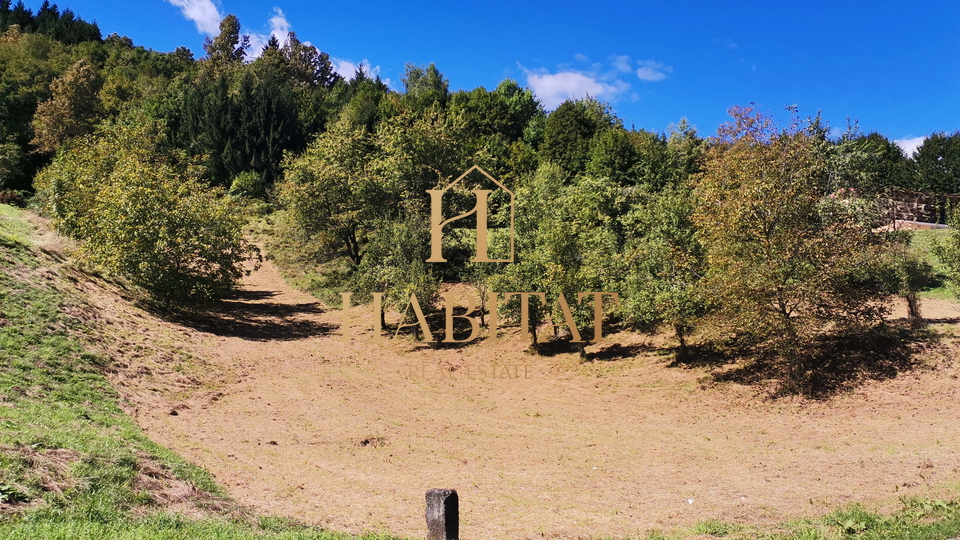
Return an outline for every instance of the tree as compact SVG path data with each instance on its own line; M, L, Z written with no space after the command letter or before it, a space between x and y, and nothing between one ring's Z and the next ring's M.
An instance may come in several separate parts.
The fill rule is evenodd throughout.
M220 33L214 38L206 38L203 45L206 54L205 58L211 65L221 67L239 64L243 61L246 51L249 47L249 37L240 35L241 28L239 20L235 15L229 14L221 21L219 27Z
M855 146L866 154L867 159L862 160L857 164L866 176L865 181L859 185L841 186L839 187L856 187L869 192L877 192L890 187L917 189L917 178L915 165L899 145L876 131L854 139Z
M265 60L237 68L234 72L202 70L183 93L182 102L170 111L173 143L195 156L203 156L212 184L227 187L238 174L250 171L258 173L265 189L279 179L284 152L301 152L305 147L305 137L299 116L297 97L290 81L283 76L282 68Z
M468 91L460 91L450 95L450 115L463 115L464 131L474 138L494 136L503 136L509 143L523 138L525 128L538 113L543 114L540 104L530 90L521 88L514 80L504 79L493 92L480 87Z
M8 158L16 159L18 163L11 162L12 167L6 181L6 188L26 190L30 188L32 178L37 170L49 162L49 155L33 152L30 143L33 136L31 126L38 104L49 99L51 82L61 75L74 63L66 47L40 34L23 34L18 27L12 26L0 38L0 131L6 140L15 143L20 152L7 153Z
M22 170L24 154L21 148L12 137L6 136L0 136L0 190L10 189L11 186L15 186L18 178L22 176Z
M319 258L319 262L329 262L345 256L355 268L361 264L368 245L385 218L389 216L397 203L396 194L377 156L377 148L371 136L361 129L340 125L317 137L302 155L288 160L284 165L285 171L284 179L278 187L278 199L289 212L290 220L287 233Z
M666 143L668 160L665 182L677 186L687 182L690 177L700 172L702 161L706 147L702 138L699 137L695 128L689 124L686 118L681 118L678 124L669 126Z
M608 178L612 181L624 185L639 182L635 169L641 157L632 143L630 135L622 126L601 132L593 139L585 169L588 174L601 178Z
M565 183L566 175L555 163L545 163L517 189L516 262L509 264L489 280L489 288L498 292L521 291L543 294L540 299L529 298L527 307L528 327L520 330L529 332L533 351L539 351L538 328L544 320L553 325L555 339L560 337L560 327L565 326L582 359L586 358L585 341L594 337L594 306L587 300L578 303L578 294L586 291L603 292L613 282L621 269L616 255L617 237L612 226L612 218L617 212L617 187L605 181L583 176L572 183ZM502 312L507 316L523 317L521 298L512 298L504 302Z
M828 189L854 188L869 196L875 196L891 186L912 189L916 187L915 171L912 163L904 154L900 147L879 133L862 134L857 125L853 122L839 138L832 140L828 138L828 129L817 130L816 145L823 158L827 168Z
M374 79L368 78L364 75L362 65L358 69L358 76L354 77L350 82L342 85L345 91L345 101L339 109L337 121L356 127L363 127L369 132L373 132L377 123L382 119L380 104L389 91L388 87L378 78Z
M238 171L235 164L242 163L239 146L237 111L230 93L231 78L228 73L204 70L184 89L182 102L169 113L173 117L170 122L174 127L171 137L176 145L191 155L205 157L205 167L214 185L227 186L230 179L247 169L241 166Z
M425 313L432 311L439 297L440 280L432 271L432 265L425 262L429 255L430 239L427 230L423 225L428 219L427 212L414 201L405 205L398 217L380 219L375 231L360 263L350 280L352 291L357 294L356 300L363 301L369 298L371 293L380 292L384 293L382 308L394 308L406 319L415 314L409 312L409 303L414 294L420 307ZM384 321L381 317L381 326L385 327Z
M312 88L330 88L343 78L334 71L332 63L328 54L320 51L313 46L302 43L293 32L289 32L285 43L282 48L282 52L287 64L288 74L291 80Z
M408 62L405 73L401 78L405 89L404 102L412 111L423 112L434 106L445 109L449 96L449 83L432 62L426 69Z
M170 168L150 163L125 162L111 177L101 192L94 211L97 217L82 250L86 259L112 273L123 275L168 306L174 303L219 298L231 291L244 274L243 262L256 255L256 249L243 238L244 218L220 190L212 190L193 180L185 180Z
M851 209L858 203L843 196L827 197L827 177L822 155L817 152L816 125L797 122L782 131L771 118L748 108L732 108L733 122L720 127L695 186L697 207L692 218L699 232L708 266L703 289L709 292L708 299L718 307L716 322L726 321L738 334L749 335L784 358L799 358L811 338L832 331L861 328L880 321L884 309L879 301L889 293L876 275L878 257L886 248L883 237L874 233L860 211Z
M21 0L11 10L9 0L1 0L0 5L0 31L16 25L21 31L44 34L55 40L67 45L73 45L89 41L101 41L101 33L96 23L89 23L77 17L70 9L66 9L61 12L56 4L50 4L49 0L44 0L36 14L26 7Z
M947 280L954 295L960 298L960 212L955 208L950 217L949 223L952 227L949 232L945 240L935 246L934 253L939 261L946 269Z
M383 150L383 155L396 175L398 192L403 199L417 199L428 202L426 190L444 186L448 182L457 177L475 163L462 141L466 138L462 132L462 125L450 121L441 110L432 109L424 114L408 110L381 122L376 133L379 148Z
M39 104L32 125L35 137L30 142L41 152L50 154L70 139L91 133L102 111L99 93L102 81L94 66L84 59L75 63L61 78L55 79L51 85L51 99Z
M236 123L232 128L234 134L233 141L238 151L236 160L227 164L227 171L232 177L246 170L253 170L261 174L263 186L270 186L281 177L281 164L285 151L300 152L305 147L300 127L296 99L291 85L278 70L268 66L257 74L247 69L240 76L239 86L234 103L237 112Z
M679 343L678 358L683 359L688 355L687 339L709 308L702 282L706 271L706 259L693 222L694 206L689 186L685 184L667 186L662 192L639 192L636 203L620 218L624 225L626 239L623 253L626 269L620 282L620 289L623 293L621 311L626 322L646 331L654 331L664 326L673 331Z
M608 106L591 97L575 101L565 101L547 117L543 142L540 148L542 157L559 165L572 176L584 171L588 160L592 139L600 133L620 124L613 115Z
M927 137L917 150L914 156L917 170L917 185L920 190L944 194L951 194L960 193L960 131L949 135L939 131Z

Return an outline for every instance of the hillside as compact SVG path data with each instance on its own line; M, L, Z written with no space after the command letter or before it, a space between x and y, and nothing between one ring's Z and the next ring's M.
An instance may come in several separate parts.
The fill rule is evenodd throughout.
M160 319L136 306L121 286L77 271L35 219L2 206L5 290L3 331L6 355L22 359L4 372L5 511L33 517L3 521L4 534L24 538L65 527L87 531L91 538L153 533L158 537L275 537L264 531L292 529L244 510L289 517L341 531L380 529L415 537L422 533L422 492L440 485L459 489L463 503L462 530L472 537L496 538L646 535L648 529L700 531L710 522L728 531L814 517L855 501L885 513L898 508L900 497L950 500L959 469L955 378L960 374L953 345L932 348L900 376L864 384L831 400L758 399L755 387L709 382L711 369L679 366L654 351L647 338L621 334L588 350L596 360L582 365L573 352L532 358L506 343L473 349L431 349L409 340L373 345L359 326L355 340L345 344L335 330L340 314L289 288L269 263L245 281L240 292L200 318ZM928 299L929 308L943 311L938 330L952 336L957 304ZM142 436L134 421L152 439L210 470L236 504L224 498L209 476ZM480 376L479 366L493 362L509 367L497 377ZM960 518L936 524L960 531ZM111 479L87 485L81 476Z
M107 380L119 376L127 366L145 372L147 359L158 362L162 375L175 374L177 357L182 355L175 346L156 345L158 340L132 340L132 336L150 330L150 319L130 304L121 286L81 272L70 262L63 243L35 215L0 204L0 454L0 536L7 539L80 538L132 538L143 539L192 538L281 538L344 539L349 538L268 518L261 518L227 497L209 474L146 437L133 419L122 411L130 406ZM120 321L93 300L107 298L140 323L126 332L109 330L109 326Z

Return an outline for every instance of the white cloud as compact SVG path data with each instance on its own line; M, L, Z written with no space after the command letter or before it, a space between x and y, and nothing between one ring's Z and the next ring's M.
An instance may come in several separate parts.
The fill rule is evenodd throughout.
M275 36L279 39L286 38L291 29L291 26L282 10L278 7L274 7L274 16L269 19L271 30L271 34Z
M362 65L369 78L374 78L380 74L381 66L371 66L370 60L364 59L359 62L354 62L349 60L337 58L331 58L334 70L345 79L349 80L353 78L358 67ZM387 79L386 84L391 85L393 82Z
M578 62L589 62L589 58L585 55L581 54L575 54L574 57Z
M255 57L259 56L262 52L263 48L267 43L271 36L277 38L281 45L285 44L289 33L292 27L282 10L278 7L274 7L274 12L269 21L270 30L268 34L254 33L250 33L250 56Z
M629 85L616 80L613 84L602 82L594 75L575 71L564 71L553 74L544 71L538 72L525 70L527 77L527 83L543 104L546 109L553 109L568 99L579 99L589 95L595 97L612 97L627 89Z
M610 101L625 99L633 101L639 100L640 96L631 90L631 85L622 78L627 73L634 72L634 66L640 66L636 71L639 78L646 82L653 82L665 79L674 71L672 67L652 60L634 61L628 55L614 55L609 57L605 63L597 62L591 63L588 68L576 69L567 64L559 64L555 73L545 69L527 69L520 65L520 69L525 73L528 87L533 90L546 109L553 109L567 99L580 99L588 95ZM580 64L590 61L586 56L579 54L574 57Z
M668 78L673 72L673 67L665 65L663 63L652 60L638 61L639 67L636 72L639 79L645 82L657 82Z
M180 9L184 17L194 22L198 31L202 34L210 36L216 36L219 32L219 24L223 17L214 3L210 0L165 0L170 4Z
M896 144L901 148L908 157L911 157L925 140L927 136L921 136L919 137L908 137L901 139L897 139L893 141Z
M624 55L620 55L618 56L612 56L611 60L613 67L617 69L618 71L626 73L632 71L631 62L630 56Z

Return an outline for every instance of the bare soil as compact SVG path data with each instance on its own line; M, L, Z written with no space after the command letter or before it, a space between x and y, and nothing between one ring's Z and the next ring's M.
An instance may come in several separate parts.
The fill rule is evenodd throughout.
M354 308L354 337L344 340L339 329L342 314L287 286L269 262L245 280L241 293L203 316L172 323L155 318L100 285L85 286L107 333L101 345L119 361L111 379L128 402L128 408L151 437L211 471L233 497L256 510L350 532L381 531L421 538L424 533L424 492L431 488L455 488L460 495L462 537L475 539L562 538L639 536L651 529L674 530L708 518L757 525L821 514L854 501L882 511L898 506L898 496L949 496L960 484L960 382L954 334L960 306L950 301L926 300L923 307L945 345L928 348L919 367L821 401L795 397L772 399L756 386L705 382L710 369L674 367L661 338L619 333L588 348L594 359L583 364L572 350L532 357L513 333L495 343L483 341L464 347L432 348L406 337L378 343L372 339L367 308Z

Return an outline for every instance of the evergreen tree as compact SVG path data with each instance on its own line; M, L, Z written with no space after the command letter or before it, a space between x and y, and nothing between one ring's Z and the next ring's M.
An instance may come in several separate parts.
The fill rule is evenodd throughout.
M923 191L946 194L953 194L960 193L960 132L949 134L938 132L927 137L917 150L914 156L917 174L917 187Z
M315 46L304 44L299 40L294 32L289 32L282 50L287 66L289 78L295 83L305 85L310 88L331 88L343 78L334 71L332 63L328 54L318 50Z
M618 120L611 113L609 107L593 98L587 98L577 101L565 101L547 117L543 143L540 150L543 159L559 164L569 175L576 175L584 172L588 160L592 141L595 136L619 124Z
M281 162L285 151L302 152L304 144L298 122L297 108L292 88L279 70L268 66L256 74L251 70L245 70L241 76L238 92L234 105L237 109L236 144L238 150L237 161L227 164L227 172L232 178L248 169L260 173L264 187L271 185L281 176Z

